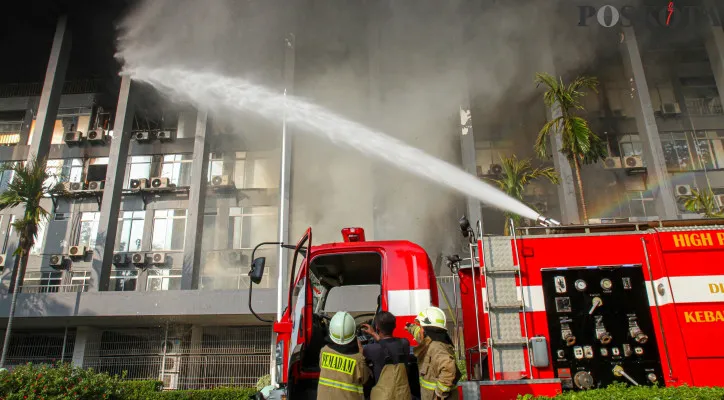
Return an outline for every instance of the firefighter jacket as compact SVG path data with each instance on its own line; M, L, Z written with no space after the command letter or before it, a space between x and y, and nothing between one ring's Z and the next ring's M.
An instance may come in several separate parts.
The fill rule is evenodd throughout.
M460 377L458 373L457 365L455 359L453 346L442 342L432 340L428 337L421 338L421 330L419 326L412 326L410 330L418 344L413 351L418 360L418 365L420 377L420 387L422 400L444 399L451 400L458 400L457 382Z
M363 386L369 378L370 372L361 353L349 354L343 354L336 351L329 346L322 347L320 358L320 374L317 395L317 399L352 400L364 400L364 395Z
M409 354L409 346L400 346L398 342L381 341L379 344L385 356L385 363L377 381L371 392L370 400L406 400L411 398L411 394L407 374L407 361ZM408 354L400 354L401 349L406 347ZM401 339L392 339L398 341Z

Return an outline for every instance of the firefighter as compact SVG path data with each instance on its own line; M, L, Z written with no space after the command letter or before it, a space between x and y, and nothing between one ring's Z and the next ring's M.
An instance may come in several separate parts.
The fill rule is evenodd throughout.
M317 399L353 400L364 399L363 386L369 378L370 374L362 353L362 347L356 336L356 325L353 317L345 312L337 312L329 323L329 344L322 348L320 356L320 373L317 394Z
M418 344L414 349L414 353L418 360L419 376L422 400L443 399L454 400L458 399L457 383L461 376L456 364L453 345L446 328L446 318L444 312L436 307L428 307L415 317L415 324L408 324L407 328Z
M392 334L396 326L396 318L392 313L382 311L376 315L374 321L375 330L366 324L361 325L364 331L374 338L375 342L364 346L363 353L365 359L372 364L372 368L376 383L371 392L370 400L392 400L411 399L411 394L407 372L407 363L410 352L410 345L408 340L403 338L394 338Z

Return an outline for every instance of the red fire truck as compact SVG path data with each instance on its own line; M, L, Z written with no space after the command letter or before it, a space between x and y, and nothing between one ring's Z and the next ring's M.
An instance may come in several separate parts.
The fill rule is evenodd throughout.
M633 385L661 385L722 386L724 379L717 372L724 369L724 348L711 340L724 334L724 220L668 221L612 225L518 228L512 236L484 236L463 219L460 226L469 243L468 255L446 257L454 278L453 291L462 304L449 307L450 321L461 323L449 329L462 335L459 343L467 364L467 379L458 385L463 398L515 399L519 394L553 395L565 390L588 390L621 381ZM324 310L329 292L353 286L379 287L376 308L355 315L360 324L384 309L398 316L398 336L409 337L403 326L428 305L438 306L438 286L432 261L421 247L406 241L366 241L363 228L342 229L344 242L313 246L310 228L294 248L286 308L273 330L277 334L275 388L267 398L316 398L320 351L325 342L326 324L332 315ZM254 259L250 279L259 282L264 266L264 258ZM456 315L459 307L463 317Z

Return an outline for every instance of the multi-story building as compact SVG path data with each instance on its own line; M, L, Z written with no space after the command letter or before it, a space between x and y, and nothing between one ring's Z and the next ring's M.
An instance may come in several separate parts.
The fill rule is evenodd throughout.
M316 227L315 243L337 240L340 227L364 226L369 238L408 239L421 243L432 256L456 250L455 222L462 212L484 220L485 232L502 233L503 214L468 198L466 212L461 197L355 154L292 131L291 151L281 151L281 123L230 125L223 117L160 96L151 88L117 75L114 27L130 6L81 5L21 9L0 45L7 61L0 69L0 161L8 164L46 156L53 182L67 183L72 196L42 200L51 217L41 225L19 292L8 364L58 359L113 372L128 371L130 379L161 378L172 388L251 384L268 371L271 329L251 316L247 295L251 249L262 241L292 241L309 225ZM480 0L444 7L438 2L350 2L310 1L283 13L289 25L266 27L265 81L377 128L484 177L495 172L499 155L531 156L536 133L550 115L532 82L533 73L543 71L568 78L584 72L600 78L601 92L586 97L587 115L594 130L608 142L610 156L605 162L585 167L582 175L591 224L636 219L672 219L693 217L681 207L680 197L694 188L708 188L724 196L724 30L712 21L692 28L602 27L593 20L579 27L579 9L566 3L535 9ZM562 185L539 184L530 187L525 199L562 223L582 223L573 172L565 159L554 150L540 165L554 165L564 179ZM183 42L216 22L189 4L190 12L172 14L157 24L160 33L190 48L218 45L218 58L228 57L237 42L210 35L212 42ZM3 256L1 313L6 318L15 280L12 254L19 242L10 225L22 209L0 211L0 252ZM265 317L275 315L280 253L270 247L260 253L267 257L268 276L254 289L253 308ZM345 308L363 310L370 296L359 292L346 298ZM163 27L195 22L175 40ZM0 178L0 190L5 190L13 175L5 171ZM471 120L459 120L460 111L470 111Z

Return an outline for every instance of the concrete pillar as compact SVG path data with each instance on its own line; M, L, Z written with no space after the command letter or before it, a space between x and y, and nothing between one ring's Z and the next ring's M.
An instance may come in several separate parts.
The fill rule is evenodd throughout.
M101 211L97 237L92 263L90 291L104 291L108 289L109 279L117 230L118 218L121 202L121 192L123 187L128 155L132 125L134 115L135 85L127 75L122 78L116 112L114 128L114 136L110 145L109 159L104 192L101 205Z
M33 108L28 108L23 119L23 123L20 132L19 144L26 144L29 136L32 125L34 113L35 112Z
M192 164L190 190L186 224L186 235L184 248L181 290L190 290L197 289L199 280L202 234L206 195L208 181L207 177L209 157L208 144L206 137L209 126L208 112L198 111L194 141L194 160Z
M93 327L79 326L76 331L74 349L73 347L72 362L73 366L80 367L93 367L93 365L87 365L87 358L98 356L102 331L101 331Z
M477 175L477 167L476 156L475 139L473 130L470 106L468 100L467 104L460 105L461 151L463 169L470 174ZM466 196L466 215L477 235L477 222L482 220L482 213L480 201L474 197Z
M705 44L708 55L720 98L724 105L724 30L720 24L721 22L717 15L713 14L716 10L716 6L712 0L704 0L704 6L712 13L713 19L709 18L704 22L708 24L705 28Z
M662 146L657 126L638 44L633 27L623 28L624 39L622 50L624 69L637 95L635 101L636 122L639 135L642 140L644 157L646 161L649 186L654 189L658 217L664 219L678 219L678 212L673 187L667 169Z
M40 99L33 136L28 155L28 160L47 158L57 115L62 90L65 80L66 72L70 55L71 41L71 34L68 28L68 18L63 15L58 21Z

